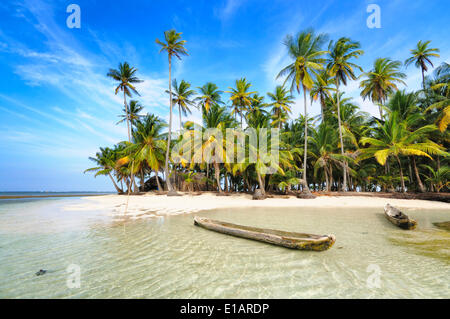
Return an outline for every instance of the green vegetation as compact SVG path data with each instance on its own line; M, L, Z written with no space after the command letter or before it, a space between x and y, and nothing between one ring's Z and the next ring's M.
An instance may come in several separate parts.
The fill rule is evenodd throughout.
M385 58L376 58L372 70L366 72L354 61L363 54L359 43L346 38L330 41L326 49L326 35L317 35L311 30L302 31L295 36L288 35L284 42L291 62L277 74L285 83L276 87L265 96L258 93L246 78L237 79L234 86L223 92L211 81L194 90L187 81L171 80L171 58L186 55L186 43L175 30L165 31L164 41L155 40L168 55L169 65L169 124L152 114L139 115L143 108L136 99L126 103L132 92L138 94L133 84L140 82L136 74L137 70L124 61L117 70L110 69L108 76L117 81L116 93L124 91L124 112L119 123L127 121L129 139L119 143L112 148L102 148L91 160L97 165L85 171L109 176L118 192L137 190L134 179L137 175L141 189L148 178L155 175L165 176L166 185L162 185L157 181L159 190L166 188L169 192L180 190L183 183L191 191L196 179L206 181L207 189L221 192L252 192L260 188L262 195L266 192L319 191L349 191L448 192L450 172L448 147L450 142L448 127L450 123L450 67L445 62L430 75L426 76L432 58L438 58L438 49L429 48L430 42L419 42L405 65L413 63L422 71L422 89L416 92L399 91L397 85L404 83L406 76L402 71L402 63ZM269 142L279 149L279 154L260 155L249 142L243 148L233 140L243 134L240 130L234 131L232 141L226 133L227 128L252 128L258 133L268 129ZM344 91L348 82L360 79L361 97L369 99L379 106L379 119L362 111ZM199 148L187 159L183 153L176 157L169 156L175 145L191 146L191 137L206 134ZM290 118L295 100L294 93L303 93L304 113L297 118ZM182 118L191 112L191 106L201 110L202 123L182 122ZM174 105L178 107L181 135L172 133L172 109ZM308 117L308 101L320 101L321 113L316 117ZM224 151L232 146L237 154L242 151L244 161L238 162ZM271 128L280 128L280 139L270 140ZM253 162L250 154L256 154Z

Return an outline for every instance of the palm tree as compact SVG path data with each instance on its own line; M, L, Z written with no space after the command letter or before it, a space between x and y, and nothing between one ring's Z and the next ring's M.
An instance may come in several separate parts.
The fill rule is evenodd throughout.
M206 160L207 165L212 162L214 169L215 177L219 193L223 192L220 182L220 164L223 162L225 166L229 168L226 158L226 145L225 132L226 128L233 126L234 121L231 115L227 112L226 107L221 107L216 103L210 105L209 111L203 110L203 126L199 128L202 132L197 132L194 130L187 131L185 134L187 144L191 146L191 137L203 132L207 129L211 129L208 136L202 142L201 147L195 148L193 151L190 169L193 169L200 159L202 160Z
M436 125L426 125L413 131L408 131L407 122L400 122L398 114L394 111L390 116L383 124L377 121L378 126L374 137L363 137L360 141L362 145L369 145L369 147L361 149L361 154L360 159L375 157L379 164L384 165L390 155L397 160L399 166L402 191L406 192L401 163L399 155L413 156L423 156L432 159L431 155L447 155L441 146L429 140L422 142L416 142L423 140L423 136L427 136L431 132L437 130Z
M288 54L293 60L293 62L281 70L276 78L282 77L286 77L284 83L291 81L291 93L295 88L300 95L300 89L303 88L304 99L305 133L305 138L303 172L303 180L307 192L309 192L309 188L307 184L306 174L307 160L307 145L308 141L307 128L307 91L312 89L314 82L314 78L317 74L316 71L324 68L323 64L325 60L322 56L328 52L320 50L326 38L322 33L316 36L313 30L308 30L300 33L294 38L290 35L287 36L284 42L288 50Z
M125 120L126 122L128 117L129 118L131 125L131 129L132 131L134 125L135 125L137 120L143 116L138 114L143 110L143 106L137 101L135 100L131 100L129 104L129 110L127 111L127 109L125 108L123 109L124 115L120 115L119 117L123 118L115 124L118 124L123 123ZM127 118L127 112L129 113L129 115Z
M310 92L311 100L319 100L321 107L321 118L323 122L325 118L325 108L326 102L325 104L326 99L331 98L331 92L336 90L331 86L334 82L334 79L330 75L330 73L326 70L321 70L318 74L312 88Z
M319 167L324 170L327 191L331 190L331 186L333 182L333 164L341 165L344 160L349 158L338 153L338 135L335 129L329 127L327 123L323 121L319 126L317 130L314 130L310 140L312 151L311 153L314 159L314 174L316 177Z
M331 41L329 44L329 55L327 68L331 76L335 78L335 83L336 87L338 124L340 144L341 146L341 153L344 157L344 146L342 134L342 130L340 112L340 95L339 86L341 82L346 85L348 79L356 80L356 76L354 73L354 69L359 69L362 73L362 68L350 61L352 58L357 58L364 53L360 48L359 42L354 42L347 38L344 37L335 42ZM344 159L343 164L343 192L347 191L347 163Z
M143 173L146 167L155 172L156 179L158 184L158 188L161 192L161 186L158 177L158 173L164 160L164 152L166 148L166 142L163 140L161 131L167 125L161 120L152 114L149 114L141 121L136 122L136 128L133 132L133 143L126 144L125 153L128 154L125 158L120 159L122 165L132 161L134 164L132 169L134 174L140 171ZM143 175L141 180L143 183Z
M124 103L124 107L126 112L127 122L128 136L128 140L131 144L131 120L130 115L127 104L126 96L131 97L131 91L139 96L139 94L133 84L142 82L136 75L137 69L131 66L126 62L119 64L118 69L110 69L107 76L119 82L119 83L115 90L116 95L119 91L123 91ZM131 175L131 182L133 183L134 179L133 172ZM131 186L128 191L128 195L131 190Z
M190 90L191 84L183 80L178 84L175 78L173 81L174 92L173 93L173 104L178 105L179 112L180 130L181 133L182 129L182 112L185 117L188 113L191 114L191 111L189 107L194 105L194 101L190 99L196 93L194 90ZM170 93L167 90L166 93Z
M434 110L442 110L438 117L437 122L439 129L442 132L446 131L447 128L450 123L450 65L445 62L435 70L436 80L430 83L430 88L426 91L429 98L429 92L433 99L433 104L428 107L425 111L428 112Z
M119 82L119 83L115 90L116 96L119 91L123 91L124 101L124 106L126 113L128 132L128 139L131 143L131 134L130 119L128 107L126 100L126 96L131 97L131 91L139 96L139 94L133 84L142 82L136 75L137 69L131 66L126 62L119 64L118 69L110 69L107 76Z
M429 176L425 176L425 181L429 182L431 186L435 188L438 193L445 187L450 188L450 168L449 166L445 166L438 168L440 169L434 170L431 166L427 165L422 165L426 168L427 168L430 174Z
M207 82L206 84L201 87L198 87L200 95L196 98L193 100L198 102L202 109L202 113L203 113L203 109L207 111L209 111L210 106L215 103L220 104L224 103L221 100L221 95L223 92L218 89L217 85L211 82Z
M172 115L173 104L171 82L171 70L172 56L174 56L181 60L181 55L188 55L188 54L184 46L186 42L185 40L181 40L181 33L177 33L176 30L172 29L164 32L165 41L163 42L156 38L156 44L162 45L160 52L166 51L168 55L169 69L169 94L170 108L169 123L166 154L165 161L165 173L166 183L168 188L169 194L173 194L174 190L170 180L169 170L168 166L171 141Z
M278 126L279 129L281 129L281 125L286 121L287 115L291 113L291 105L294 104L294 99L292 95L290 95L288 90L283 86L278 85L275 89L275 93L268 92L267 94L273 103L268 104L272 107L272 112L273 124Z
M429 48L430 41L423 42L419 41L417 44L416 48L412 49L411 54L412 56L405 61L405 66L409 66L410 64L414 62L416 67L421 69L422 75L422 81L423 89L425 89L425 73L428 69L427 64L431 65L433 68L433 64L430 59L433 57L439 58L441 56L437 53L440 50L436 48Z
M361 95L364 99L369 98L374 103L378 103L379 105L380 118L383 118L382 106L390 93L398 90L396 83L406 84L402 79L406 78L406 75L400 71L401 63L400 61L393 61L387 58L379 58L376 59L372 70L363 74L366 79L360 82L360 88L362 88Z
M232 91L225 91L231 94L230 100L232 101L232 105L233 109L231 114L235 116L235 120L237 114L240 114L241 122L241 129L242 127L242 121L244 113L252 104L252 100L251 95L257 92L249 92L251 85L244 77L235 81L236 88L228 88Z
M95 177L102 175L108 175L113 183L115 188L118 193L123 193L123 190L119 187L110 172L114 172L114 169L117 158L117 152L109 148L104 148L100 147L100 152L96 153L95 157L89 157L90 160L94 162L97 166L92 168L86 169L83 173L90 172L96 172Z

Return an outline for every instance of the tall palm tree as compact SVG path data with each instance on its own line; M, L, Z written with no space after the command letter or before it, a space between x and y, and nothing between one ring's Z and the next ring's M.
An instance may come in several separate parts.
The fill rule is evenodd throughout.
M231 94L230 99L232 102L232 115L234 114L236 119L236 114L240 114L241 122L241 129L243 125L242 122L245 110L246 112L252 104L252 100L251 95L257 92L250 92L251 83L247 82L246 78L242 78L235 81L236 88L228 88L232 91L225 91Z
M272 106L272 114L273 122L280 130L282 123L286 122L287 115L291 113L291 105L294 104L294 98L284 86L277 85L274 93L268 92L267 94L271 100L272 104L271 102L268 106Z
M433 67L433 63L431 62L431 58L434 57L438 58L441 56L436 52L440 52L438 48L429 48L430 41L423 42L419 41L414 49L411 50L411 54L412 56L405 61L405 66L409 66L410 64L414 62L416 67L421 69L422 75L422 86L425 90L425 74L428 70L427 63Z
M174 56L181 60L181 55L188 55L188 54L184 46L185 46L186 41L181 39L181 33L175 32L177 30L173 29L164 32L165 41L161 41L157 38L155 42L161 46L160 52L166 51L168 55L169 71L169 98L170 108L169 123L166 154L165 161L165 173L166 183L168 188L169 194L173 194L174 190L170 180L169 170L168 166L171 141L171 137L173 105L172 90L171 86L172 82L171 75L171 69L172 57Z
M174 92L173 93L173 104L178 105L179 114L180 128L180 133L182 130L182 114L186 117L188 113L191 114L191 111L189 107L194 105L194 101L190 99L196 92L190 89L191 85L187 82L183 80L178 84L175 78L173 81ZM165 91L168 93L170 91Z
M202 109L202 114L204 109L209 112L209 109L212 104L220 104L224 103L221 100L221 95L223 92L218 89L217 85L211 82L207 82L206 84L201 87L198 87L199 91L199 96L193 100L197 102L198 102Z
M107 76L119 82L119 83L115 90L115 94L122 90L124 98L124 106L126 113L127 124L128 130L128 139L131 143L131 134L130 119L128 107L126 100L126 96L131 97L131 91L139 96L139 94L133 84L142 82L136 75L137 69L131 66L126 62L122 63L119 63L118 69L110 69Z
M291 81L291 92L296 89L298 94L300 94L300 89L303 88L304 99L305 133L304 160L303 167L303 181L307 192L309 192L309 188L307 185L307 181L306 177L308 132L307 123L307 91L312 89L317 70L322 70L325 60L322 56L328 52L320 49L327 38L323 34L315 35L314 30L308 30L299 33L295 38L290 35L287 36L284 43L293 62L281 70L276 78L282 77L286 77L284 83Z
M362 73L362 68L354 63L350 62L350 59L357 58L364 53L360 48L359 42L354 42L347 38L343 37L335 42L331 41L329 44L329 54L327 68L329 72L335 79L337 102L337 111L339 135L342 156L344 156L344 144L342 134L342 129L340 113L340 94L339 87L340 83L347 85L347 79L356 80L356 76L353 69L359 69ZM343 164L343 192L347 191L347 163L344 159Z
M398 90L397 83L406 84L402 79L406 79L406 75L400 71L401 63L400 61L393 61L387 58L380 58L376 59L372 70L363 74L366 79L360 82L360 88L362 88L361 95L364 99L369 98L374 103L380 104L379 105L380 118L383 118L382 106L390 93Z
M139 96L139 94L133 84L143 82L136 75L137 69L131 66L126 62L123 63L119 63L118 69L110 69L107 76L119 82L119 83L115 90L116 96L119 91L123 92L124 101L124 105L126 113L127 118L128 140L131 144L131 121L127 103L126 96L131 97L131 91ZM133 181L133 174L131 174L131 181ZM132 190L130 186L128 193Z
M360 141L362 145L369 145L369 147L361 149L361 154L360 159L375 157L379 164L385 165L388 157L391 156L395 158L399 166L402 191L406 192L401 162L399 157L400 155L413 156L424 156L432 159L431 155L445 155L447 154L442 147L430 140L421 141L431 132L437 130L436 125L426 125L419 128L414 131L408 131L407 122L400 122L398 113L394 112L390 116L383 124L377 121L376 133L374 137L363 137Z
M331 92L336 90L332 86L334 79L330 75L330 73L326 70L321 70L316 77L316 79L310 92L311 100L319 100L321 107L321 115L322 123L325 119L325 105L326 105L325 101L331 97Z
M119 117L123 118L115 124L119 124L125 121L127 121L127 117L128 119L129 117L131 130L133 129L133 127L136 123L136 122L143 116L138 114L143 110L144 107L136 100L131 100L129 104L129 108L128 112L126 108L123 109L124 115L120 115ZM127 111L129 114L128 118L127 116Z

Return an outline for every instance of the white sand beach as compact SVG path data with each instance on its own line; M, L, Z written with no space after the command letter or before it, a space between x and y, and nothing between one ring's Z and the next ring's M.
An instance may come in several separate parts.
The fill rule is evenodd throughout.
M119 218L124 216L131 219L152 218L157 218L162 216L195 213L201 211L223 208L258 207L267 207L280 208L284 207L335 208L347 207L352 208L383 208L386 202L401 209L414 210L424 209L450 210L450 204L436 201L398 199L363 196L320 196L314 199L299 199L293 196L286 198L279 197L256 201L251 199L251 195L245 194L234 194L230 196L217 196L213 193L206 193L196 196L186 193L182 196L170 197L163 195L149 194L129 197L128 208L126 212L127 195L113 195L86 197L82 198L82 202L64 207L65 210L100 210L109 215Z

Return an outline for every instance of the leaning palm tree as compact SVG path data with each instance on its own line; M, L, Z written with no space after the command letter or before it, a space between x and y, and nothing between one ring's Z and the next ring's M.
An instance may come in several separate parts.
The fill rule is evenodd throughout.
M271 102L268 106L272 106L272 114L273 124L277 125L280 130L282 123L286 121L287 115L291 113L291 105L294 104L294 99L292 95L290 95L288 90L283 86L278 85L275 89L275 93L268 92L267 94L271 100L272 104Z
M177 33L176 30L172 29L164 32L164 36L165 38L164 42L157 39L156 40L157 45L158 44L162 46L160 52L166 51L168 55L169 69L169 99L170 107L169 124L167 142L167 146L165 160L165 174L166 182L170 196L174 194L174 190L170 180L169 170L168 165L171 140L172 116L173 103L172 94L172 90L171 86L172 82L171 77L171 69L172 57L174 56L181 60L181 55L188 55L188 54L184 46L186 42L185 40L181 40L181 33Z
M347 85L347 79L356 80L356 76L353 69L359 69L362 73L362 68L354 63L350 62L350 59L357 58L364 53L360 48L359 42L354 42L347 38L344 37L335 42L331 41L328 48L329 54L327 68L331 76L335 78L337 105L337 111L339 135L341 150L341 155L344 156L344 146L342 134L342 129L340 111L340 94L339 87L340 83ZM347 163L344 159L343 164L343 192L347 191Z
M441 56L436 52L440 52L438 48L429 48L430 41L423 42L419 41L416 47L410 51L412 56L405 61L405 66L409 66L410 64L414 62L415 66L421 69L422 75L422 86L425 90L425 74L428 70L427 63L433 67L433 63L431 62L431 58L434 57L438 58Z
M360 150L361 154L359 159L364 159L374 157L380 165L385 165L388 157L392 156L396 159L399 166L402 191L406 191L401 163L400 159L400 155L411 156L423 156L432 159L431 155L448 155L441 146L423 137L438 129L435 125L425 125L413 131L408 130L408 126L406 121L400 122L398 113L394 112L390 116L383 124L377 121L377 125L376 132L374 137L363 137L360 141L362 145L370 145Z
M95 157L89 157L90 160L94 162L97 166L90 168L85 170L84 173L89 172L95 172L95 177L102 175L108 175L110 178L115 188L118 193L123 193L123 190L118 186L111 173L114 173L115 163L117 159L117 153L113 149L100 147L100 152L96 153Z
M232 102L232 109L233 109L231 114L234 114L235 118L238 113L240 114L241 122L241 129L242 127L242 121L245 111L249 109L252 104L252 100L251 95L257 92L249 92L251 85L244 77L235 81L236 88L228 88L232 91L225 91L231 94L230 99Z
M187 82L183 80L178 84L175 78L173 81L174 92L173 93L173 104L178 105L179 117L180 133L182 130L182 114L186 117L188 113L191 114L191 111L189 107L194 105L194 101L190 99L196 92L190 89L191 85ZM166 93L170 93L167 90Z
M221 100L221 95L223 92L218 89L217 85L211 82L209 82L202 86L203 87L198 87L199 91L199 96L193 100L197 102L198 102L202 109L202 114L204 110L209 111L210 106L213 104L220 104L224 103Z
M393 92L398 90L396 83L406 84L402 79L406 79L406 75L400 71L401 63L400 61L393 61L387 58L379 58L376 59L372 70L363 74L366 79L360 82L360 88L362 88L361 95L364 99L369 98L373 103L377 103L379 106L380 118L383 118L382 104L386 101L387 97Z
M138 114L143 110L143 106L137 101L135 100L131 100L129 104L129 109L128 111L125 107L122 112L126 113L118 117L123 118L115 124L118 124L123 123L125 120L126 122L129 117L131 130L132 130L136 123L136 122L143 116ZM129 113L128 118L127 116L127 112Z
M309 192L309 188L307 184L306 174L307 160L307 145L308 141L307 126L307 91L312 89L314 82L314 78L317 74L316 71L324 68L323 64L325 60L322 56L328 52L320 49L326 39L325 34L315 35L314 30L308 30L299 33L295 38L290 35L287 36L284 42L287 48L289 56L293 59L293 62L281 70L276 78L282 77L286 77L284 83L291 81L290 87L291 91L297 90L297 93L300 94L300 89L303 89L304 97L305 133L305 138L303 170L303 184L307 192Z

